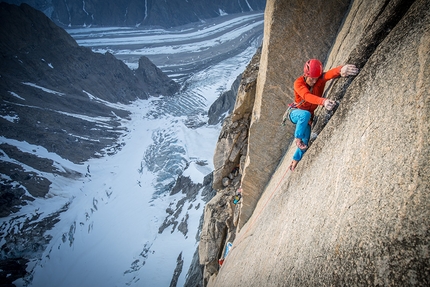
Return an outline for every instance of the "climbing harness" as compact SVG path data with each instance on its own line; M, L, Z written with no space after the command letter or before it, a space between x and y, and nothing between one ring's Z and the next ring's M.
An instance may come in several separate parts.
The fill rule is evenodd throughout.
M290 116L291 112L299 107L306 102L305 101L303 98L298 104L294 102L289 104L288 103L288 108L284 114L283 117L282 126L285 126L287 119L291 121L292 123ZM312 94L314 86L310 87L309 86L309 90ZM312 123L309 124L312 126ZM312 121L311 119L310 123Z
M298 104L294 102L289 104L288 103L288 107L286 111L283 116L282 125L283 126L287 125L286 124L287 119L291 121L290 115L292 111L296 109L300 106L306 101L304 100L303 100Z

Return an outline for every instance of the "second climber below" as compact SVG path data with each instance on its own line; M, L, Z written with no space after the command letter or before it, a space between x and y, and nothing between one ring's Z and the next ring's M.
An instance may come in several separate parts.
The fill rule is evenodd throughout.
M304 66L304 74L295 80L294 85L294 92L295 100L289 113L289 120L296 125L294 136L297 149L293 157L292 162L288 168L293 172L308 147L311 131L311 127L315 109L320 105L324 106L328 110L332 110L337 103L333 100L327 99L322 97L326 82L339 77L344 77L357 75L358 71L355 65L348 64L331 69L323 73L323 65L318 59L309 59Z

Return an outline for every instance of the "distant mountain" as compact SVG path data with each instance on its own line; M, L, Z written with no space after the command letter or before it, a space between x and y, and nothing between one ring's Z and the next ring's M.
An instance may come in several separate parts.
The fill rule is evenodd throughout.
M0 62L0 135L3 139L0 143L2 155L14 159L17 164L2 161L0 173L8 176L11 180L1 179L2 189L0 196L0 216L5 216L17 208L13 207L29 198L20 198L24 193L24 186L32 196L43 196L48 192L50 181L24 169L23 165L29 166L37 170L53 173L61 173L50 161L41 159L21 151L7 143L9 139L41 146L65 159L78 163L101 154L102 149L116 142L121 133L121 120L128 118L129 112L115 106L114 103L128 103L137 99L146 99L152 95L170 96L179 90L179 84L170 79L145 57L140 58L138 70L133 71L122 62L109 53L103 54L94 53L88 48L78 46L75 40L61 28L56 25L41 12L25 4L18 6L1 2L0 7L0 52L2 60ZM18 181L22 186L11 184Z
M229 14L253 11L260 11L265 10L266 0L239 0L235 1L227 0L171 0L167 1L147 0L109 0L101 1L89 0L85 1L77 0L60 1L50 0L6 0L5 2L16 4L27 3L37 9L42 11L56 23L63 26L86 26L90 25L107 26L159 26L168 28L182 25L224 15Z

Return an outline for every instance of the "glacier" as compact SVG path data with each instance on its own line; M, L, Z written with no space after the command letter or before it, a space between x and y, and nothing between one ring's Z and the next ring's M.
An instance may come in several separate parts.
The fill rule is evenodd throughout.
M262 38L263 14L261 12L225 16L206 22L170 30L121 28L84 28L67 30L81 45L90 47L97 52L109 52L125 62L132 69L136 69L139 56L144 55L183 86L182 91L175 97L161 97L139 100L127 105L104 102L87 93L90 98L131 112L131 119L122 121L123 134L116 146L106 148L106 156L79 164L75 164L47 151L42 147L1 137L1 142L9 143L28 153L53 160L58 170L77 175L73 177L66 177L56 174L42 174L53 183L46 198L38 198L11 216L0 219L1 242L0 246L4 247L7 242L17 241L16 245L9 245L15 255L30 258L27 269L30 275L13 283L18 286L169 286L179 258L183 260L183 266L179 276L177 286L183 286L194 252L198 246L199 224L205 204L201 189L195 196L188 198L182 193L171 194L171 190L179 176L188 177L194 184L202 184L204 177L213 171L212 158L221 128L220 124L213 126L207 125L207 112L210 106L224 91L228 90L235 79L245 68L261 43ZM35 240L27 242L19 236L49 222L52 226L45 234L33 234ZM41 242L37 252L28 253L27 245ZM163 223L170 220L174 211L177 223L160 228ZM187 226L180 230L181 222Z

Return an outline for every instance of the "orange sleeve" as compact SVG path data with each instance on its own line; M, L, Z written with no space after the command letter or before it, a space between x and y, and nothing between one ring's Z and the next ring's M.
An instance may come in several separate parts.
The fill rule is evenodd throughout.
M341 75L341 68L344 66L338 66L338 67L331 69L323 74L323 80L326 81L336 78L340 77Z
M304 81L303 77L299 77L294 83L294 90L300 97L302 99L309 103L319 105L323 105L323 103L325 99L315 95L311 93L307 86L305 81Z

